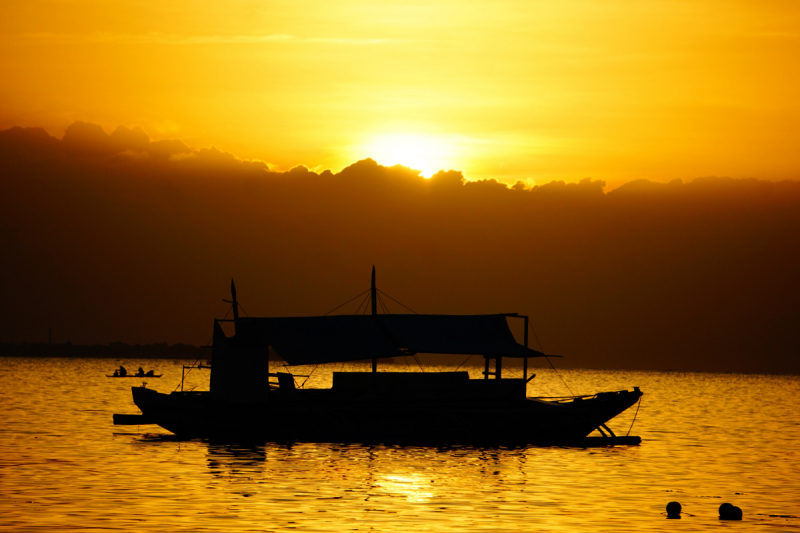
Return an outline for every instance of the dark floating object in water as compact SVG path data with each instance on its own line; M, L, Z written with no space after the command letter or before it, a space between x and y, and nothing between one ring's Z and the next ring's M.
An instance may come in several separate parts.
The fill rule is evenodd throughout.
M680 503L676 501L673 501L668 503L666 507L667 515L667 519L681 519L681 511L682 507Z
M719 520L742 520L742 511L740 508L729 503L723 503L719 508Z

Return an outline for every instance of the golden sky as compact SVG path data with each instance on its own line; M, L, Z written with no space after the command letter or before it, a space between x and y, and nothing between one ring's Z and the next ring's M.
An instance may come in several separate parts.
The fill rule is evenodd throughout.
M468 179L495 178L503 182L602 179L612 188L637 178L665 181L711 175L779 180L800 177L800 102L800 10L796 1L744 0L470 1L230 1L180 0L105 2L82 0L30 0L0 4L0 129L16 126L41 127L59 138L75 120L89 121L111 131L117 126L140 127L153 139L180 139L195 148L215 147L244 159L259 159L284 170L299 165L337 171L368 156L385 165L403 163L429 174L440 169L461 169Z

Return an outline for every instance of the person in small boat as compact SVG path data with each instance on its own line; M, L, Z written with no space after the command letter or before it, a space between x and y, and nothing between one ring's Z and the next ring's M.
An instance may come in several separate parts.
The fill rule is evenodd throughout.
M142 367L139 367L136 374L137 377L141 377L145 376L145 373Z
M114 378L115 377L119 377L119 370L117 369L115 369L113 373Z
M122 377L127 375L127 371L122 364L118 370L118 374L121 378Z
M150 377L154 376L154 370L151 369L144 375Z

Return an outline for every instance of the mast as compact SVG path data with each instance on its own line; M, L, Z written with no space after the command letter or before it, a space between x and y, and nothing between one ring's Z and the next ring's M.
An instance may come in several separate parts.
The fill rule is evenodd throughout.
M375 266L373 265L371 281L371 310L373 316L377 315L377 298Z
M232 278L231 282L231 286L232 304L235 324L238 319L238 304L236 296L236 290L233 278Z
M371 280L371 306L372 316L377 318L377 293L375 277L375 266L373 265ZM375 373L377 372L377 358L372 358L372 372Z
M232 300L222 300L225 302L232 304L233 312L234 334L236 330L236 324L239 318L238 311L238 302L236 296L236 290L233 278L231 280L231 292Z

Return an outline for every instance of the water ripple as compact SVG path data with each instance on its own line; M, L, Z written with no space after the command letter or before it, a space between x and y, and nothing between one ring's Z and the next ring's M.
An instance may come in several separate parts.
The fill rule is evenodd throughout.
M0 359L0 402L4 415L0 436L0 531L72 531L195 532L292 530L314 532L341 531L585 531L701 531L720 526L716 510L723 501L742 507L745 521L769 532L800 529L800 431L798 402L800 378L792 376L584 371L561 371L576 394L638 386L646 393L632 433L644 437L642 446L595 449L365 446L354 444L269 444L246 446L180 439L152 426L121 428L111 425L112 413L133 413L129 384L103 378L114 365L114 360ZM180 380L181 361L131 361L129 366L154 367L165 374L156 387L166 393ZM543 370L528 393L541 396L563 394L561 380ZM665 504L673 499L681 502L684 516L679 525L665 519ZM611 424L624 434L634 417L631 409ZM189 386L206 389L208 374L192 373ZM308 385L329 385L330 375L317 371Z

